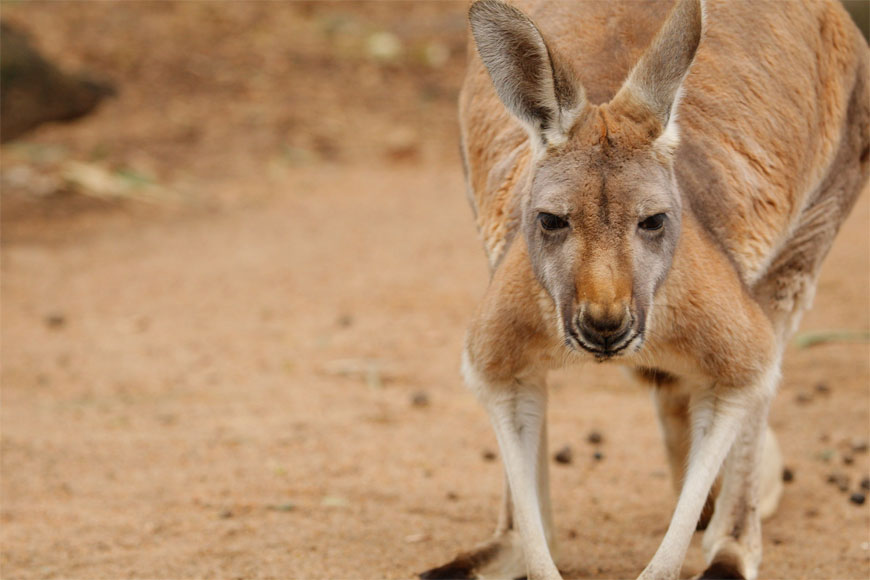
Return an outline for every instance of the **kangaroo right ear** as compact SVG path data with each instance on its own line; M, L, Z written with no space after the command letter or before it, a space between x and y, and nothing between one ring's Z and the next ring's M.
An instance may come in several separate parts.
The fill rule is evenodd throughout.
M479 54L488 71L498 95L508 110L525 125L534 140L544 146L563 142L586 102L583 89L567 68L553 58L539 30L527 16L514 7L499 0L479 0L472 5L469 12L471 28Z

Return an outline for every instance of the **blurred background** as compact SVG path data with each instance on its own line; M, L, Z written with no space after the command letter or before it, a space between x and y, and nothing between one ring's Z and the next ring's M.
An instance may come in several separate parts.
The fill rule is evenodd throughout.
M7 578L182 578L205 577L408 578L485 538L495 524L502 474L488 420L457 377L463 330L487 284L487 267L466 201L458 152L456 102L465 64L467 2L136 2L0 2L0 260L0 382L0 576ZM824 269L815 309L803 321L803 342L789 348L782 391L770 419L780 435L792 478L781 512L766 528L765 567L785 577L866 578L870 570L870 506L855 499L870 487L867 449L870 367L865 335L870 328L869 203L863 196ZM612 368L598 366L555 373L552 383L553 482L564 568L569 577L633 577L643 567L663 535L674 500L649 399ZM866 31L870 2L846 2ZM702 570L700 549L695 545L684 571Z
M457 138L455 103L464 64L465 21L462 2L279 3L259 2L135 2L111 3L69 2L3 2L3 141L19 140L3 151L6 165L19 167L3 182L5 192L49 195L71 187L86 196L95 193L78 178L100 174L133 197L168 196L179 202L210 202L214 195L197 196L202 189L238 176L281 177L281 172L319 163L410 163L456 160ZM23 138L22 133L44 121L76 117L98 107L99 113L82 124L46 127ZM39 173L39 179L29 181L25 165Z

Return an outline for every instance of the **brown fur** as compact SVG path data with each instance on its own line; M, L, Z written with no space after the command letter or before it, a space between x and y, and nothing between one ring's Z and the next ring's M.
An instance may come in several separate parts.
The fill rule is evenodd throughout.
M849 101L867 92L855 84L866 81L866 45L841 7L832 2L815 2L799 10L784 11L777 2L740 2L714 1L706 3L707 25L694 64L686 80L680 114L681 146L675 169L696 213L713 240L727 250L745 280L753 280L781 245L827 171L847 127L859 130L862 113L866 136L866 104L851 124L845 124ZM611 99L665 17L669 1L642 3L591 2L562 4L533 1L520 4L563 55L573 55L571 63L592 103ZM504 246L486 236L509 237L502 224L505 216L515 215L521 189L487 180L506 151L521 147L528 137L497 99L486 71L470 46L470 64L460 100L460 118L470 170L470 181L487 249ZM504 178L521 185L527 179L528 157L524 155ZM816 94L817 88L825 93L820 99L797 99L793 96ZM493 188L517 194L491 199ZM602 26L609 19L620 21L621 25ZM748 112L766 110L763 118ZM583 16L568 14L582 8Z
M699 580L746 580L740 569L740 560L734 556L729 554L723 554L712 563L702 574Z
M576 359L618 360L659 390L659 408L677 489L681 487L689 446L674 437L687 435L696 405L704 426L695 432L728 447L704 447L720 459L688 474L672 528L643 577L675 577L684 545L687 518L710 513L711 498L716 497L716 512L704 543L712 562L706 577L755 577L760 560L759 463L766 435L766 411L774 391L783 344L810 303L821 263L842 223L870 176L870 50L840 5L832 1L812 2L784 11L778 2L707 1L702 35L700 5L693 0L681 0L667 21L670 0L636 3L518 1L520 11L487 1L471 7L477 46L470 45L468 74L460 97L460 120L470 196L493 276L466 338L466 378L491 413L504 453L509 480L523 491L513 504L524 546L530 577L557 576L537 521L528 467L539 425L545 371ZM623 346L596 350L589 336L632 330ZM510 550L501 529L491 544L505 550L472 554L491 564ZM663 229L643 225L654 215L666 216ZM713 482L724 460L722 486ZM545 227L547 214L562 221ZM678 115L679 142L671 122Z
M677 378L663 370L647 367L636 367L634 370L635 376L640 380L656 387L667 387L673 385L677 382Z

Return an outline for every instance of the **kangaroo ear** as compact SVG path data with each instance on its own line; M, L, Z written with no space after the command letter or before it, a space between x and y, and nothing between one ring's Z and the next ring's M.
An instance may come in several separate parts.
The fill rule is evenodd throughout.
M695 55L700 41L703 23L703 9L700 0L679 0L670 15L650 46L630 73L626 81L613 100L633 103L640 102L648 108L661 124L661 131L665 131L675 112L681 86Z
M479 0L470 7L469 18L473 35L480 56L489 73L497 93L508 110L526 126L533 138L543 145L563 141L586 102L582 87L573 77L567 68L553 58L540 32L532 21L518 9L499 0Z

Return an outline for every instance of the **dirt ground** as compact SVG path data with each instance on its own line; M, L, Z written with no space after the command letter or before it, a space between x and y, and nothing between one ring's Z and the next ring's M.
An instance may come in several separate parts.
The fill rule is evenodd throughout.
M27 28L40 49L70 69L85 67L104 74L119 86L119 94L91 117L75 124L48 126L2 149L2 280L0 566L1 578L409 578L485 538L494 526L502 480L500 464L483 456L498 449L483 411L461 384L457 365L463 330L487 284L486 264L465 197L456 148L455 100L464 61L463 3L27 3L2 4L3 18ZM870 506L848 500L870 473L870 457L860 444L870 436L870 352L866 343L841 341L787 351L782 386L770 416L792 474L778 513L764 525L763 578L867 578L870 574ZM631 578L642 570L664 534L674 502L649 394L624 379L618 368L591 365L555 373L551 380L550 449L571 445L575 460L551 467L561 568L566 577ZM870 330L870 200L864 194L831 253L802 331ZM683 567L686 578L702 569L699 534ZM99 172L111 193L75 176L82 164ZM846 492L827 481L832 473L844 476ZM597 446L586 442L593 429L604 436Z

